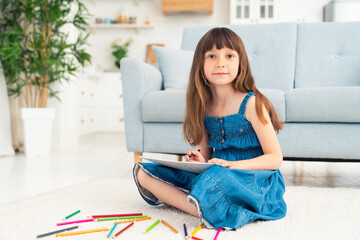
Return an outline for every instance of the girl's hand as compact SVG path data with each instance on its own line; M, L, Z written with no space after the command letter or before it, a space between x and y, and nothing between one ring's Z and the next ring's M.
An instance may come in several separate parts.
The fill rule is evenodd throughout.
M236 167L234 165L234 162L230 161L227 161L222 159L214 158L211 159L207 162L219 165L222 167L232 168Z
M185 158L187 162L206 162L205 158L203 156L199 151L195 150L193 151L188 151L186 156L185 154ZM191 158L188 158L189 157Z

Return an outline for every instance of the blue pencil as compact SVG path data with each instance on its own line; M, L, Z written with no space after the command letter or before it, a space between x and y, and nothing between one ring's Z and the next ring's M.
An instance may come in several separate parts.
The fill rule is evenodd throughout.
M187 228L186 229L186 224L184 223L183 225L184 229L185 239L188 239Z
M109 238L116 227L118 223L116 222L113 227L110 231L107 237L108 238Z
M194 154L190 154L192 155L187 156L187 160L189 160L192 156L193 158ZM200 152L200 149L198 149L198 152Z

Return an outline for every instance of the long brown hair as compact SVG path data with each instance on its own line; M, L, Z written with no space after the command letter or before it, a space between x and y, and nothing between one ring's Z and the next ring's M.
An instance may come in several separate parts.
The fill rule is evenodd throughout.
M221 27L223 28L214 28L208 31L199 41L195 50L193 61L190 73L186 97L186 106L185 117L183 125L183 131L185 139L193 146L200 144L205 130L205 121L206 107L213 101L209 83L205 77L204 70L205 53L213 48L214 44L218 50L226 47L236 51L239 55L239 72L236 78L232 83L234 90L246 93L252 91L256 94L256 99L255 103L256 109L256 113L263 124L267 124L267 120L265 118L261 107L264 106L268 112L274 129L277 133L283 128L283 124L279 120L274 108L270 101L256 88L254 79L252 75L250 66L244 45L240 37L230 29Z

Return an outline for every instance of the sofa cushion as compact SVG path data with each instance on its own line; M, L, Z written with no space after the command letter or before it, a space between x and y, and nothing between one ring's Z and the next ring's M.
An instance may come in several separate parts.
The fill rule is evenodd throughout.
M285 91L293 88L294 84L295 60L296 45L297 25L296 23L278 23L276 24L265 24L243 25L227 25L223 26L232 30L240 36L243 41L250 63L255 82L258 88L276 89ZM194 50L198 42L203 35L214 26L209 27L195 27L185 28L184 30L182 42L182 49L189 50Z
M279 119L281 122L285 122L286 118L285 113L285 96L283 91L272 89L259 89L262 94L265 95L272 104L274 107Z
M189 76L192 63L193 59L194 51L189 51L153 46L152 49L153 49L159 64L160 70L163 76L164 82L164 86L165 90L174 89L186 89L188 84Z
M356 122L360 122L360 87L325 87L323 88L307 88L291 90L285 93L286 109L286 122Z
M359 68L360 64L360 22L346 23L307 23L298 25L298 40L296 60L295 88L316 87L347 86L360 86L360 72Z
M360 142L360 124L338 123L321 123L286 123L284 128L278 133L278 138L282 152L284 157L299 158L307 158L306 161L310 160L313 158L334 159L360 159L360 148L355 146Z
M183 122L184 118L186 101L185 98L186 94L186 90L168 90L166 91L157 91L151 92L145 96L142 101L142 117L144 122Z
M183 122L185 114L186 96L186 90L169 90L167 91L157 91L151 92L145 96L142 101L142 117L144 122ZM271 101L276 111L281 122L285 122L285 101L284 94L281 90L267 89L261 89L260 91Z

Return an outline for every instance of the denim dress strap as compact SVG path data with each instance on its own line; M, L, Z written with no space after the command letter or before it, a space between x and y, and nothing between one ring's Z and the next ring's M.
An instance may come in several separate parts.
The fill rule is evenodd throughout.
M250 91L244 98L241 104L238 114L244 114L245 112L246 106L248 101L250 97L254 95L254 92Z

